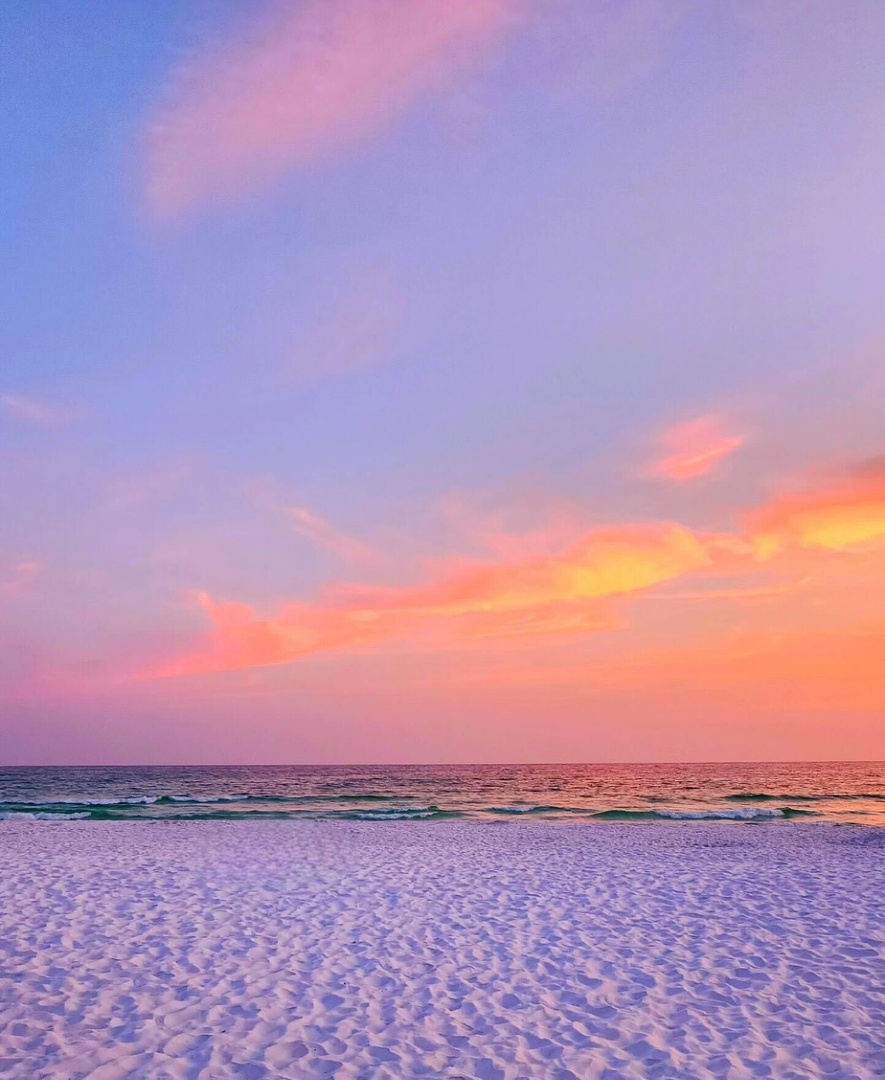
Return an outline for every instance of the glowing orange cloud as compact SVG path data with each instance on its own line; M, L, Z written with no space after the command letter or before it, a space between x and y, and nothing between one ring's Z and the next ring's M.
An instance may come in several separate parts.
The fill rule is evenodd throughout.
M750 523L757 549L762 556L773 554L792 544L805 548L841 551L885 541L885 467L850 477L824 491L789 496L773 503L751 516Z
M808 552L837 550L866 552L869 545L885 541L885 470L856 476L821 492L778 500L752 514L745 533L702 535L674 523L593 530L556 554L526 554L520 543L498 544L497 558L487 561L448 560L429 567L425 582L415 586L386 587L335 583L310 602L283 606L270 618L243 604L220 603L202 593L198 598L213 627L196 649L154 674L190 674L287 663L313 653L390 640L405 635L440 635L456 640L586 634L620 625L613 602L695 574L716 580L688 592L657 595L737 602L780 597L806 589L815 578ZM362 556L363 547L300 507L290 512L293 524L309 538L346 556ZM756 576L774 560L796 580L768 580L722 587L722 578ZM851 561L852 573L868 574L871 568L855 554Z
M560 557L546 557L511 563L480 564L463 569L434 584L416 589L359 590L352 595L378 609L415 612L430 616L456 616L465 614L529 610L543 605L593 600L634 592L672 579L709 563L709 556L703 543L689 530L675 525L596 530Z
M721 417L711 414L698 417L690 421L671 427L661 436L663 455L653 465L652 470L655 476L675 481L685 481L709 474L729 455L739 448L744 442L744 437L729 431Z
M323 518L304 507L291 507L286 511L291 524L295 531L319 547L329 551L346 561L358 563L372 562L375 557L371 548L361 541L338 530Z
M711 561L703 542L688 530L675 525L596 531L558 558L541 558L510 564L482 564L457 567L433 583L421 587L384 589L368 586L339 586L313 604L285 606L274 619L262 619L247 605L217 602L203 593L197 599L214 626L203 648L152 674L179 675L285 663L319 651L390 638L409 626L433 624L472 638L585 631L612 625L609 616L593 607L594 602L647 589L707 565Z
M425 91L440 82L469 48L483 45L505 26L514 4L510 0L275 0L252 25L248 38L217 49L183 68L169 104L161 110L148 138L149 199L155 212L171 215L206 197L236 196L256 182L265 182L292 165L302 164L380 131Z

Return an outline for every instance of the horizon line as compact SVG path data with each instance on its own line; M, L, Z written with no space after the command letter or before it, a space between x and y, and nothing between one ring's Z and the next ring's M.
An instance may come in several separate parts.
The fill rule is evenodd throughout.
M631 766L782 765L831 764L885 765L885 759L867 759L809 758L805 759L739 759L705 760L586 761L408 762L393 763L389 762L290 762L284 763L260 762L226 763L192 762L139 763L135 762L105 763L56 763L0 764L0 770L36 768L155 768L159 769L176 768L380 768L468 768L501 767Z

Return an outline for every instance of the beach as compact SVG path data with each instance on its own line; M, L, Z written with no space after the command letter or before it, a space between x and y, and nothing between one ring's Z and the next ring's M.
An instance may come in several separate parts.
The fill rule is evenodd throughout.
M790 822L759 824L562 824L515 822L6 821L0 829L0 1074L13 1080L158 1078L369 1077L573 1078L666 1077L880 1077L885 1075L885 829Z

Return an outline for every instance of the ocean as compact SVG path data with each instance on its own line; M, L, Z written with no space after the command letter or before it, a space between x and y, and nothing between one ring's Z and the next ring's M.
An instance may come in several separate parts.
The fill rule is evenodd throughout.
M707 821L781 824L794 820L843 824L885 825L885 763L811 763L693 764L632 764L365 766L206 766L30 767L0 768L0 821L245 819L340 820L535 820L597 823Z

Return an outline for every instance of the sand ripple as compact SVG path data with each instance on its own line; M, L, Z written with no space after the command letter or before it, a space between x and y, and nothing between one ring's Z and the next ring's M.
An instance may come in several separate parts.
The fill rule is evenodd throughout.
M686 1077L885 1077L885 831L802 825L724 826L360 823L37 823L0 824L0 1075L14 1079L60 1078L200 1080L333 1077L476 1077L482 1080Z

